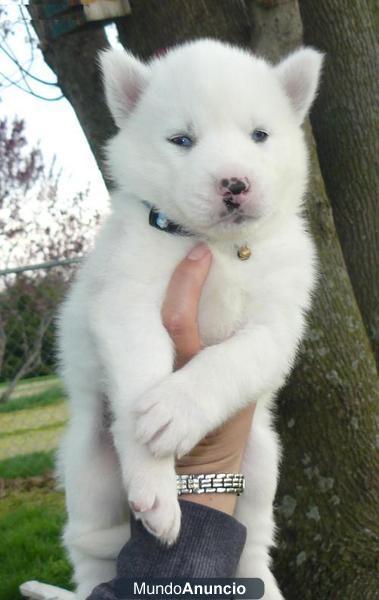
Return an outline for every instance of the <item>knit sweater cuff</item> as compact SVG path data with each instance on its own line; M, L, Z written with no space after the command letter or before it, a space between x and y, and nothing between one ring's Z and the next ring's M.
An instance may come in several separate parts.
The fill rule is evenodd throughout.
M121 551L117 563L117 578L96 588L87 600L113 600L117 597L114 594L115 585L120 578L173 577L189 578L194 577L234 577L246 539L246 528L233 517L222 512L193 502L181 500L182 521L180 534L175 544L170 547L165 546L145 530L141 522L131 517L131 537Z
M117 570L119 575L139 577L149 576L182 577L230 577L234 575L246 540L246 528L233 517L222 512L193 502L182 500L180 503L182 515L181 529L178 539L172 547L166 547L145 530L140 521L131 520L131 540L120 553Z

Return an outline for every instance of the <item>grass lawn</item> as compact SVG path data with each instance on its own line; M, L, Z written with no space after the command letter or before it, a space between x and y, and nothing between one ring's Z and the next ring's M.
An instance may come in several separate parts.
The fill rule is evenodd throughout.
M29 394L34 394L39 393L44 391L53 385L58 384L58 378L54 375L47 375L43 376L23 379L17 384L16 388L12 394L12 399L16 398L20 396L25 396ZM7 383L0 383L0 395L7 386Z
M19 600L21 596L18 591L18 586L28 580L35 579L71 590L71 571L60 543L60 537L65 517L63 494L57 492L43 489L24 492L11 492L4 498L0 499L0 600Z
M52 468L53 464L53 455L66 424L68 413L63 390L57 378L53 377L44 377L22 381L17 387L10 401L4 404L0 404L0 477L23 477L39 475Z
M62 388L55 379L50 381L52 384L41 391L34 391L35 388L31 387L25 389L25 395L20 395L16 396L11 400L4 404L0 404L0 414L2 414L30 408L46 406L64 401L64 393ZM17 393L20 393L17 387Z
M0 494L0 579L0 600L19 600L21 596L18 591L18 586L28 580L35 579L65 588L70 590L71 571L60 542L65 515L63 494L44 484L43 487L28 487L30 480L15 480L15 478L28 478L42 475L53 469L55 451L59 439L64 429L67 418L67 407L61 385L56 377L42 377L23 381L17 387L10 401L5 404L0 404Z
M18 477L24 477L37 476L54 469L54 456L55 452L52 450L48 452L34 452L30 454L14 456L1 461L0 462L0 478L10 479Z

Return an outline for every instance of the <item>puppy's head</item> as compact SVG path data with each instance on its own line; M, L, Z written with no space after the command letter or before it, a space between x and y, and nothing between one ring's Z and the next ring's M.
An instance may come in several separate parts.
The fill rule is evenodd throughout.
M195 232L212 237L240 237L242 229L257 226L275 215L298 211L304 194L307 176L307 159L301 126L315 96L322 62L322 54L310 48L300 49L275 66L244 50L211 40L199 40L173 49L163 56L145 65L123 49L104 51L100 57L107 103L120 132L108 144L108 161L111 174L120 188L136 199L148 201L166 213L169 218Z

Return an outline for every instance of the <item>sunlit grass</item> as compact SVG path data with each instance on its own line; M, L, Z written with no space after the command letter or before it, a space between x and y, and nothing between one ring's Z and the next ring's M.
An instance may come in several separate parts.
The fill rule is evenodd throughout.
M0 499L0 600L19 600L21 596L18 590L20 584L28 580L35 579L65 588L70 589L71 570L66 558L60 541L65 515L63 494L48 488L35 488L30 491L15 490L11 481L5 481L6 496ZM23 381L17 386L13 399L0 406L0 477L6 480L43 475L54 468L55 449L62 433L67 415L67 408L62 388L55 377L44 377Z
M62 386L57 384L39 393L28 395L18 397L3 404L0 404L0 413L7 413L25 409L46 406L64 401L64 394Z
M29 454L16 456L0 461L0 478L9 479L19 477L29 477L42 475L48 471L54 470L54 451L50 451L48 452L36 452Z
M73 589L70 583L71 571L60 542L60 538L65 517L64 502L63 495L58 492L39 490L29 492L13 493L0 500L0 600L19 600L21 597L18 591L19 585L25 581L35 579L68 589Z
M68 415L68 408L61 385L55 377L45 377L26 380L20 383L15 390L15 397L5 404L0 404L0 477L10 478L40 475L53 467L53 455L64 430Z

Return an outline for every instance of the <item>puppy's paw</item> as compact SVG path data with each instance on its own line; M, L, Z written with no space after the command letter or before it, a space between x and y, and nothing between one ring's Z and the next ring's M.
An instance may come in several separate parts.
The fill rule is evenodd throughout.
M181 512L177 497L176 486L171 486L165 489L165 482L163 478L158 487L147 481L143 485L139 482L138 487L132 485L129 494L129 503L136 519L141 520L144 526L150 533L169 546L175 542L179 534L181 518Z
M75 594L65 589L35 581L29 581L20 585L19 588L21 595L31 600L75 600Z
M141 443L146 444L155 457L162 457L174 454L179 457L183 456L193 448L208 430L206 420L195 399L180 387L168 380L149 392L138 402L137 410L136 437Z

